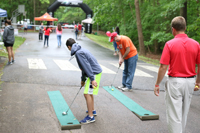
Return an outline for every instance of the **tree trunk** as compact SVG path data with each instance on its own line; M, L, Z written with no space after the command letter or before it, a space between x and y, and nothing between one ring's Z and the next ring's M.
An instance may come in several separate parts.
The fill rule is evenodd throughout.
M140 16L139 1L137 0L135 0L135 4L136 14L137 23L138 35L139 43L140 55L145 55L146 54L145 51L144 43L142 29L141 21Z
M125 6L122 5L123 1L121 0L120 1L120 5L122 6L120 6L122 13L121 11L122 15L124 26L125 28L125 21L124 8L123 7Z
M155 40L154 43L154 54L157 54L158 52L158 40Z
M187 23L187 0L184 4L184 8L183 6L180 10L180 16L183 16L185 19Z

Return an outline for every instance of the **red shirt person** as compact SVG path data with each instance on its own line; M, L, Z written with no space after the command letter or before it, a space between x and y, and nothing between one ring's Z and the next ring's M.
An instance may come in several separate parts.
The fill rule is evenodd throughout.
M78 38L81 39L82 27L82 26L79 22L78 24Z
M82 25L80 24L78 24L78 30L81 31L82 29Z
M50 28L48 26L44 29L45 33L44 45L44 47L47 39L47 48L49 46L48 43L50 32L52 32Z
M166 82L165 87L166 93L165 97L167 118L168 128L170 133L180 133L184 132L185 128L190 105L193 92L200 89L200 46L198 42L188 37L185 33L186 27L186 23L183 17L179 16L174 18L171 23L172 31L173 36L174 34L174 39L167 42L164 47L160 62L160 66L157 79L154 90L154 94L159 97L159 92L160 88L159 85L163 78L167 70L169 65L168 74L169 76ZM198 66L198 73L195 72L195 67L196 63ZM196 82L195 79L196 74L197 75Z
M78 28L78 27L75 23L74 27L75 35L77 41Z

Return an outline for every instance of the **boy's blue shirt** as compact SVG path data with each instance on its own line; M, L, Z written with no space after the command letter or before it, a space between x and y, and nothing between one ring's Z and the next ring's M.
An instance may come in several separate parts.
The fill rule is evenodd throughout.
M98 74L102 72L102 69L98 63L95 57L87 50L83 48L79 45L76 43L72 45L71 52L71 56L73 56L75 54L76 59L80 69L82 70L82 81L85 81L87 76L88 77L89 77L91 81L95 80L94 75Z

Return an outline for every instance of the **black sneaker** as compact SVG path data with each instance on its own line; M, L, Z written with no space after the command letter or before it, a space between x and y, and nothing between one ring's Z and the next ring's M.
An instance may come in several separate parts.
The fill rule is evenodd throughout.
M7 65L11 65L13 63L8 61Z

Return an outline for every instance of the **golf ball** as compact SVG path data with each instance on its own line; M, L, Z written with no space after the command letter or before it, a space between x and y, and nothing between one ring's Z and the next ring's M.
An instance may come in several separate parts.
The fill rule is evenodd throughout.
M114 90L113 88L112 91Z

